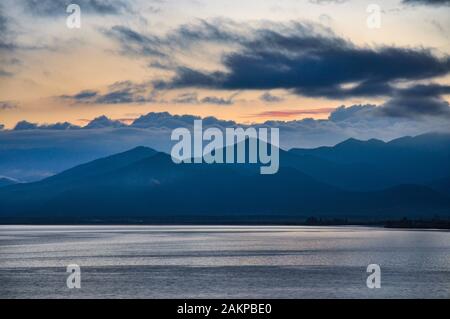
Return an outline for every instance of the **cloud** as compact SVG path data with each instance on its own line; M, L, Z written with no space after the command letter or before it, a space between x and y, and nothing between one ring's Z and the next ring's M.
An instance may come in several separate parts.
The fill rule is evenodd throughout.
M441 6L450 6L450 0L403 0L402 3L410 5L422 5Z
M111 85L107 88L107 92L103 93L103 94L97 91L91 90L84 90L73 95L62 95L57 98L71 101L72 103L92 104L123 104L146 103L155 102L155 96L156 92L151 91L151 86L147 83L134 83L130 81L120 81L122 82L117 82Z
M93 98L97 96L98 94L98 92L90 90L86 90L79 93L72 97L77 100L88 100Z
M432 19L429 22L439 33L440 34L444 37L448 39L450 38L450 35L438 20Z
M37 130L69 130L90 129L121 128L127 126L120 121L110 119L103 115L96 118L88 122L86 126L82 127L66 122L50 124L44 124L32 123L24 120L17 123L13 129L14 131Z
M255 114L252 114L251 117L267 117L271 118L276 117L283 117L287 118L297 116L313 115L322 114L326 114L334 111L336 109L334 108L319 108L315 109L311 109L293 110L279 110L267 111Z
M107 93L108 94L98 96L95 100L95 103L104 104L115 104L136 103L140 103L145 102L145 99L139 96L137 96L133 95L131 91L127 90L116 90L118 91L114 91Z
M148 64L148 66L151 68L163 70L168 71L168 70L172 70L176 67L174 65L166 62L157 61L153 61Z
M183 93L172 99L172 103L179 104L198 104L199 102L197 93Z
M189 92L187 93L183 93L171 100L172 103L179 104L202 104L225 105L231 105L235 102L233 100L237 93L233 94L229 97L227 98L212 96L208 96L201 98L199 98L197 93L193 92Z
M19 0L20 3L25 11L33 15L46 16L60 16L67 15L66 10L67 6L72 3L75 3L79 5L82 13L105 15L115 15L130 11L131 8L127 1L117 0L79 0L75 1L65 0Z
M402 118L411 120L416 119L419 121L425 118L431 119L438 118L450 120L450 104L442 98L442 95L450 94L450 86L443 86L435 84L417 85L407 88L397 90L393 96L384 103L379 106L369 104L363 105L356 105L349 107L340 106L330 115L330 120L336 122L349 120L374 119Z
M260 96L260 100L265 102L272 103L277 103L282 101L285 100L281 97L273 95L269 92L265 92Z
M382 105L380 109L384 114L389 116L404 117L437 116L441 116L450 117L450 104L440 96L450 93L450 86L444 86L433 84L431 85L417 85L406 89L398 90L392 98Z
M361 117L367 118L371 116L375 113L377 109L376 105L367 104L365 105L353 105L349 107L341 106L335 109L330 113L329 120L336 123L350 120L355 119L361 119Z
M13 109L17 108L17 104L15 102L7 101L0 101L0 110L6 110Z
M233 93L228 97L206 96L200 98L196 92L185 92L168 101L158 97L159 93L155 90L151 84L146 82L142 83L136 83L129 81L121 81L108 86L107 92L103 93L92 90L84 90L73 95L62 95L57 98L71 101L72 103L93 104L117 104L150 103L156 103L165 104L169 103L180 104L202 104L225 105L232 105L234 102L234 98L240 93Z
M329 30L306 24L292 23L288 25L276 26L271 25L254 30L250 35L240 35L240 48L235 51L224 54L222 58L224 70L210 71L201 70L185 66L177 66L174 77L168 81L161 80L154 82L155 87L168 89L179 88L202 88L232 90L261 90L282 89L289 90L303 96L337 99L356 97L380 97L393 95L396 89L395 84L399 81L411 82L443 76L450 72L450 56L437 57L431 50L423 48L373 47L357 46L349 41L335 35Z
M189 127L193 126L194 120L198 120L202 118L201 117L190 115L172 115L168 112L164 112L156 113L152 112L148 114L141 116L134 121L130 126L137 128L148 128L171 129L175 129L181 127ZM219 127L223 128L228 127L233 127L237 125L237 123L233 121L220 120L211 116L203 118L203 125L211 127Z
M202 98L201 101L202 104L206 104L225 105L232 105L233 103L233 99L231 98L227 98L227 99L219 97L209 96Z
M15 125L14 129L14 131L35 130L70 130L79 129L80 127L67 122L50 124L44 124L40 125L36 123L32 123L24 120L19 122Z
M70 147L73 138L85 140L90 146L94 140L96 147L121 150L141 145L147 145L170 153L172 143L170 139L171 130L182 127L191 129L195 120L202 119L204 128L216 127L222 130L228 127L249 127L249 125L218 119L214 117L202 117L191 115L173 115L167 112L157 113L152 112L141 116L128 125L119 121L109 119L103 116L96 119L82 129L65 123L65 129L55 124L40 125L24 121L19 123L13 131L5 130L0 133L0 143L14 147L24 147L24 143L30 147L37 147L41 142L41 138L45 137L46 147L52 147L56 142ZM332 111L327 119L321 119L317 120L309 118L298 120L277 121L271 120L251 126L257 127L280 128L280 145L286 149L294 147L317 147L327 145L333 145L352 137L365 140L373 138L388 140L409 135L416 135L434 131L450 131L450 116L431 116L421 115L420 120L414 117L398 116L385 111L386 105L377 106L368 104L363 105L340 106L335 109L327 108L310 110L314 113ZM25 141L11 132L31 132ZM293 113L281 110L281 114L288 118ZM103 136L98 140L92 136ZM104 143L108 145L98 146Z
M212 21L199 20L195 23L181 25L163 36L139 33L126 27L116 26L110 30L110 36L119 41L125 54L130 54L158 58L149 65L174 72L173 78L152 81L154 91L176 89L199 88L230 91L253 90L267 91L259 97L266 103L278 103L282 101L281 97L271 95L269 90L282 89L301 96L335 99L362 98L383 98L387 100L382 109L384 116L409 117L420 116L438 116L446 113L447 106L442 93L416 98L408 97L418 89L416 82L446 76L450 71L450 59L448 55L438 56L429 48L407 48L384 46L373 47L356 45L351 42L336 35L329 29L319 25L308 23L276 23L262 22L257 24L243 23L222 19ZM221 60L222 66L216 70L202 70L174 61L172 52L198 50L201 43L215 43L226 44L227 51L222 53ZM173 103L198 104L206 103L222 105L232 105L232 99L213 97L200 98L194 93L183 93L172 100ZM111 93L103 97L97 97L99 103L107 103L116 101L137 102L148 101L144 96L132 96L127 91ZM397 87L401 81L405 88ZM277 116L290 116L287 112Z
M82 128L87 129L92 129L113 128L117 128L123 127L127 126L123 123L117 120L112 120L108 118L105 116L100 116L91 121L84 127Z
M149 56L156 57L166 57L167 55L163 50L162 44L160 39L156 36L152 35L144 35L129 28L124 26L114 26L108 30L103 30L103 33L107 36L117 41L121 44L121 53L125 55Z
M2 69L0 69L0 77L10 77L14 74L10 72Z
M210 21L202 20L198 20L194 23L183 24L175 28L163 36L136 31L127 26L117 25L110 28L102 30L103 34L119 43L120 47L120 53L127 56L133 56L153 58L160 60L150 62L150 67L174 70L178 64L174 55L183 52L188 52L195 47L198 51L202 43L212 44L215 43L233 45L243 42L245 38L241 33L240 29L245 29L248 25L243 26L233 21L217 18Z

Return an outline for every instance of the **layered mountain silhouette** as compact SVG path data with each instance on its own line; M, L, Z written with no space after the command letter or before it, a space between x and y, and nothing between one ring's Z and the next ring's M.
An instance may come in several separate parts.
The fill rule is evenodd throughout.
M426 134L415 137L408 137L397 139L387 143L377 140L361 141L350 139L333 147L323 147L315 149L294 149L290 151L301 158L297 167L318 180L348 189L357 190L379 190L401 184L414 184L427 185L433 181L442 179L450 176L450 134Z
M430 134L411 138L403 138L386 143L378 140L360 141L351 139L330 148L280 150L280 171L274 175L259 175L259 164L175 164L169 155L142 146L125 152L83 164L38 182L0 187L0 222L149 222L194 223L249 222L301 222L309 217L342 218L353 220L379 220L389 218L431 218L435 216L450 217L450 135L440 134Z

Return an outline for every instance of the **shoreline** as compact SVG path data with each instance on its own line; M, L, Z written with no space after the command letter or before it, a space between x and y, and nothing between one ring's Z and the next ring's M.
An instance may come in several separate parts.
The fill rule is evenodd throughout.
M46 220L30 222L15 220L11 220L7 222L0 221L0 226L126 226L132 227L137 226L186 226L237 227L254 227L258 226L265 227L287 227L291 226L316 227L369 227L389 229L416 230L450 230L450 220L397 220L375 221L366 222L362 221L355 222L349 221L346 223L340 222L324 221L315 223L307 222L285 222L281 221L277 222L266 222L262 221L258 222L251 222L247 221L243 222L234 221L222 222L218 221L214 222L201 222L197 221L185 222L187 221L156 222L129 220L130 221L87 220L74 222L64 221L57 222Z

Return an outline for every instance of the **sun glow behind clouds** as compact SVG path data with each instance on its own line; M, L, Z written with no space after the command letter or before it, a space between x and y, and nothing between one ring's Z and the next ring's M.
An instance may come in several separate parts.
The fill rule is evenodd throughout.
M333 109L342 104L382 104L387 98L383 96L326 98L322 96L306 97L291 90L238 90L220 90L205 87L161 90L154 100L151 84L147 89L145 99L138 103L105 103L72 101L57 98L63 95L74 95L87 89L105 94L110 86L116 82L129 81L139 84L172 79L178 67L187 65L195 70L227 72L227 65L223 66L224 54L239 50L240 41L197 41L183 47L186 34L179 38L177 47L170 43L170 34L182 25L195 26L201 20L208 21L217 28L217 32L223 31L217 18L239 25L273 24L283 25L295 22L319 24L331 29L334 34L360 47L372 47L389 46L415 48L433 48L433 54L443 57L450 53L448 9L428 6L407 6L397 1L378 1L383 11L381 28L373 30L366 27L368 1L348 1L338 4L319 5L309 1L225 1L221 0L199 1L130 1L126 8L117 0L117 11L109 10L107 14L96 12L94 7L83 6L88 0L82 1L82 28L78 30L65 28L65 12L52 13L38 8L24 6L27 0L16 1L5 0L1 15L6 17L3 32L9 36L0 40L15 44L13 50L2 49L0 63L0 101L13 101L18 107L0 110L0 122L10 128L23 119L43 123L67 121L82 125L81 119L90 119L103 114L120 119L130 119L129 114L144 114L150 111L169 111L174 114L211 115L240 122L260 122L270 119L326 118ZM158 57L121 51L124 47L115 39L107 36L114 26L120 26L136 32L133 36L168 37L163 51L169 56ZM340 85L342 89L351 90L358 84L353 82ZM436 79L442 84L449 83L447 76ZM179 100L183 94L191 99ZM448 95L443 95L448 102Z

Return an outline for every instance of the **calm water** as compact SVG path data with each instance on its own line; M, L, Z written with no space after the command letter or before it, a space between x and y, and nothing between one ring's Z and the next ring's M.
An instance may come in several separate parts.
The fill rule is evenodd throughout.
M354 227L268 227L154 226L0 226L0 298L7 298L373 298L450 298L450 231L409 231ZM366 285L366 266L373 263L379 264L382 270L381 289L368 289ZM66 285L66 267L69 263L81 266L81 289L68 289Z

